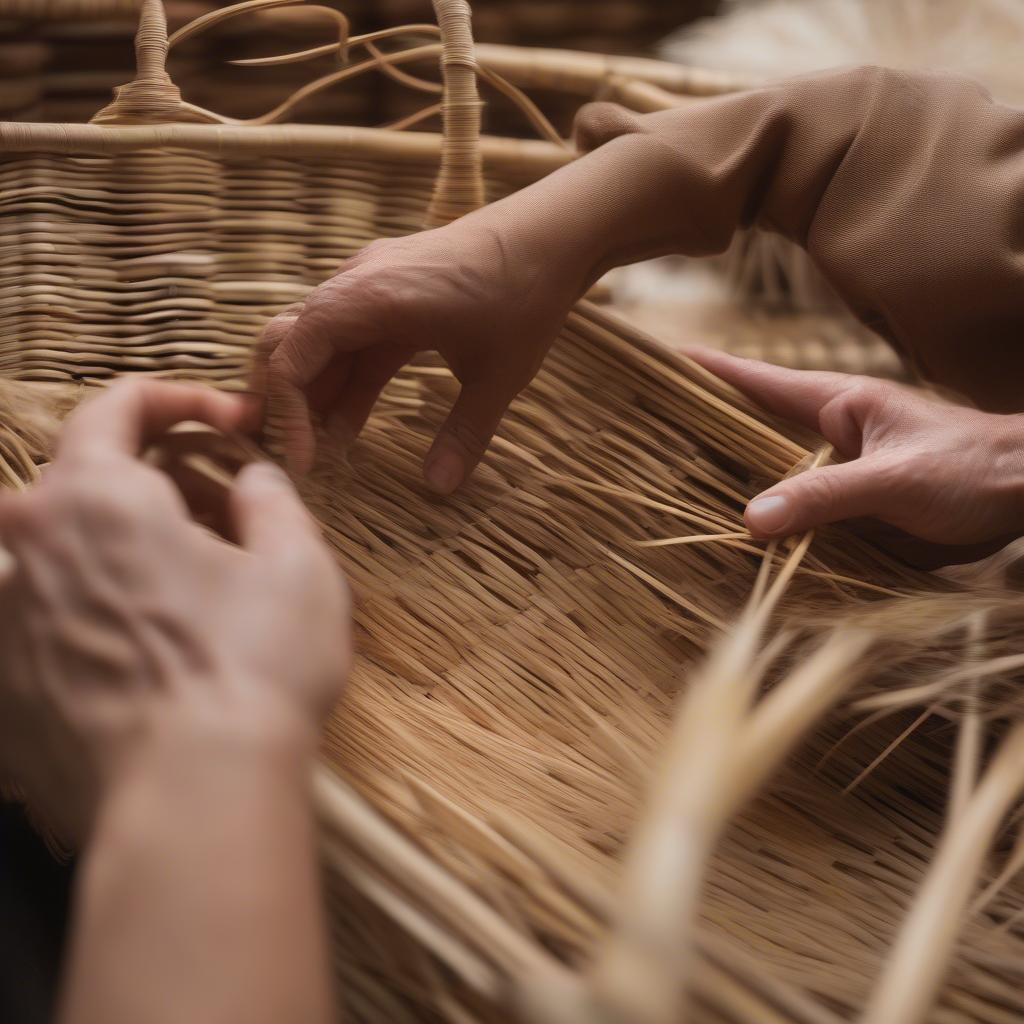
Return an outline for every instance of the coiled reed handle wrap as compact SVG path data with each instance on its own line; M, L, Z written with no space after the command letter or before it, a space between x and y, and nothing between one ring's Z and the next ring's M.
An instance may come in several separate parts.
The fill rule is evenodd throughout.
M470 7L466 0L432 0L441 33L443 46L442 61L444 92L442 108L443 124L443 141L441 165L426 220L429 227L447 223L484 204L485 198L480 144L482 107L477 88L477 64L472 36Z
M115 99L91 119L94 124L149 124L165 122L196 121L196 117L183 107L180 92L167 74L168 32L166 15L162 0L143 0L138 30L135 40L137 74L135 80L115 89Z

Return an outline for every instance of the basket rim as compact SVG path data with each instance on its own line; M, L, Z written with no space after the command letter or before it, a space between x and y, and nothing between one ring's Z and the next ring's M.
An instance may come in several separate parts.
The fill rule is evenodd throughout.
M436 132L406 132L373 127L290 124L263 127L176 123L153 125L117 125L0 121L0 153L117 154L149 149L185 149L225 156L241 156L253 154L291 156L335 156L348 155L390 157L397 159L440 159L443 137ZM486 135L481 138L482 155L489 166L546 174L576 159L579 153L547 141Z

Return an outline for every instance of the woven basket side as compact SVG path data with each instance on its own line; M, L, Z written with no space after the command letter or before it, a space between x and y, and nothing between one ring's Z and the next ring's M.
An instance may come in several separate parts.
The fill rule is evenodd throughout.
M231 160L197 152L146 150L111 157L100 155L10 154L0 160L0 216L5 244L0 249L0 375L35 380L94 380L129 371L182 375L223 383L237 377L248 363L250 345L270 316L300 299L348 258L375 238L411 233L422 225L434 191L438 159L390 160L380 158L302 159L268 155ZM492 169L485 184L490 198L500 198L533 179L532 175Z

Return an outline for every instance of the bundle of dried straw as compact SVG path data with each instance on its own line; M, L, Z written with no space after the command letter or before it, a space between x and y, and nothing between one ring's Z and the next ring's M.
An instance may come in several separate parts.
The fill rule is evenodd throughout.
M907 570L840 529L766 550L743 532L741 509L759 485L829 457L762 416L700 368L667 355L620 321L583 302L572 314L543 371L510 411L488 460L466 491L444 502L426 493L417 467L454 388L445 369L424 359L394 380L356 448L344 455L326 438L304 493L357 591L360 662L344 705L333 719L314 780L346 1011L359 1021L720 1022L1006 1022L1019 1019L1023 845L1003 842L1024 784L1024 735L1015 688L1024 662L1016 648L1024 602L1002 586L971 586ZM46 460L58 418L90 382L138 371L238 385L260 323L329 273L338 259L377 235L411 232L547 172L572 156L556 144L479 138L478 69L463 0L437 0L444 74L444 135L225 124L178 99L162 68L167 45L160 2L146 0L140 37L140 77L92 126L0 125L0 347L0 471L7 486L29 486ZM168 121L145 124L148 103Z

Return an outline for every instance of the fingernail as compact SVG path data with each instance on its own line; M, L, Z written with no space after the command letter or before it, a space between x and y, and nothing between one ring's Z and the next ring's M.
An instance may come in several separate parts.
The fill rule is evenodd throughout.
M462 481L464 468L463 461L456 453L449 451L442 451L426 466L426 478L428 483L435 492L445 495L450 494L459 486Z
M746 518L749 526L758 532L775 533L784 529L791 518L791 505L789 499L784 496L768 496L756 498L749 503L746 512Z
M289 482L287 475L276 463L268 461L250 463L244 470L246 487L267 488L278 488L284 483Z

